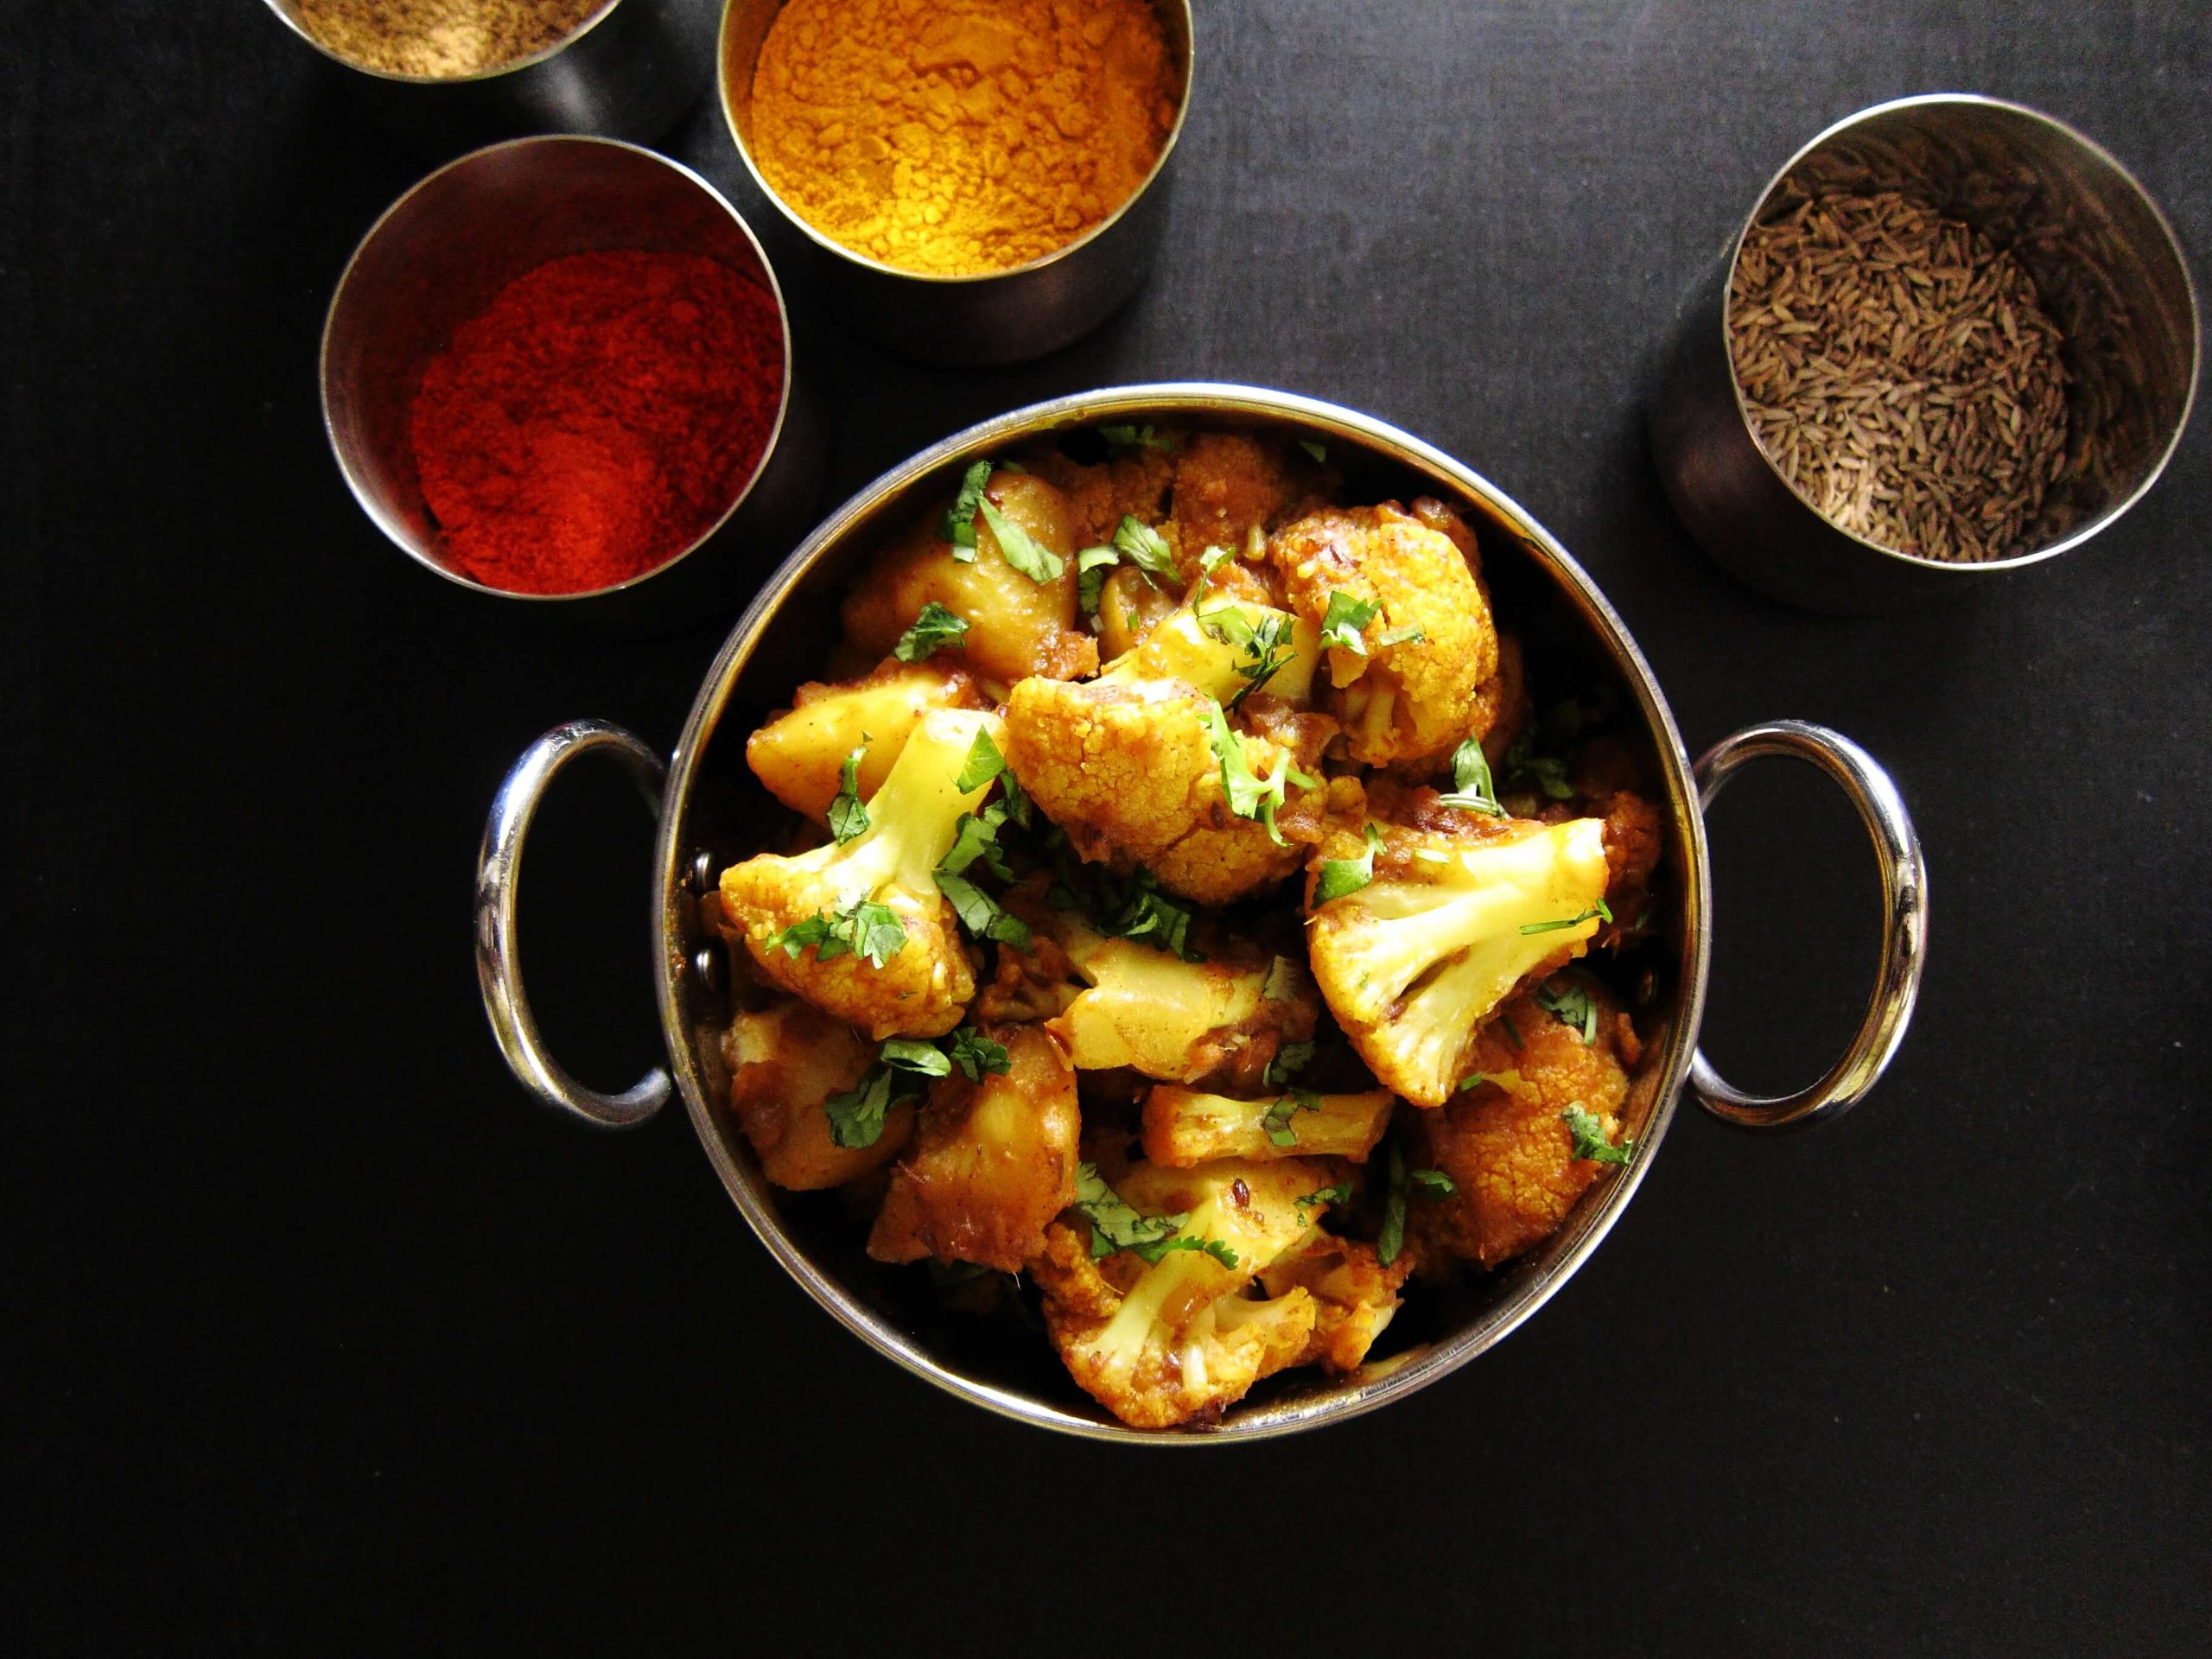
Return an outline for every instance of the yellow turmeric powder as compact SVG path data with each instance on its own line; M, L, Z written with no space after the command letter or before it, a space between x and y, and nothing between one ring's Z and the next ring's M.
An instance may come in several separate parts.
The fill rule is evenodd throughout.
M901 269L933 275L972 275L1008 269L1046 256L1099 224L1133 195L1157 159L1174 118L1178 80L1159 17L1147 0L789 0L766 36L753 78L749 142L761 174L783 200L817 231L857 253Z

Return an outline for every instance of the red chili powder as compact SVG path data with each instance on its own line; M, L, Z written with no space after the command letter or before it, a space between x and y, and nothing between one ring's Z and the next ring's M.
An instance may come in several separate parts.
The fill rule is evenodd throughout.
M454 569L486 586L516 593L562 594L600 589L646 572L683 550L721 517L761 458L780 399L785 368L778 308L765 285L702 255L609 251L564 257L535 267L511 283L427 365L410 410L410 441L423 493L443 534L443 554Z

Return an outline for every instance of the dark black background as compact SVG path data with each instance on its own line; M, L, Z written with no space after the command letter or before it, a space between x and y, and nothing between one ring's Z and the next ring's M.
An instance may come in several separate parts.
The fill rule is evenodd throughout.
M1925 834L1933 874L1933 952L1917 1024L1887 1083L1840 1126L1774 1141L1683 1116L1610 1243L1532 1325L1445 1383L1378 1416L1276 1446L1169 1458L1058 1441L959 1405L868 1354L785 1280L732 1209L677 1113L629 1137L588 1137L529 1105L486 1034L466 949L470 857L504 766L559 719L602 715L669 743L728 619L650 645L565 641L471 609L385 545L344 493L319 430L313 365L322 306L353 240L425 163L360 121L335 77L250 0L7 8L1 268L8 910L3 1053L9 1629L38 1649L600 1647L1052 1647L1083 1650L2155 1651L2196 1646L2207 1615L2206 898L2212 448L2201 417L2157 492L2091 547L1944 612L1866 623L1794 615L1730 583L1686 542L1656 496L1638 425L1648 361L1681 292L1781 158L1832 118L1892 94L1962 87L2018 98L2078 123L2129 161L2212 270L2212 33L2199 4L1241 0L1201 4L1201 74L1163 257L1135 303L1090 341L1017 371L924 372L855 345L799 296L801 363L832 416L831 501L932 438L1033 397L1122 380L1216 376L1298 389L1370 410L1459 454L1529 505L1606 587L1655 664L1692 749L1761 716L1831 721L1891 765ZM1709 1047L1752 1084L1809 1076L1849 1030L1874 948L1874 887L1856 823L1815 779L1768 767L1714 815L1719 935ZM546 814L525 919L542 1014L577 1071L617 1085L652 1060L644 818L607 772L565 790ZM666 141L771 229L709 105Z

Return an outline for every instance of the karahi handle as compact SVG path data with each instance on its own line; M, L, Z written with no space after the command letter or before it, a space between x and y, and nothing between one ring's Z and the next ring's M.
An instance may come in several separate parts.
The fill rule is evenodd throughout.
M666 779L665 763L639 739L621 728L603 721L577 721L556 728L531 745L511 768L492 806L479 855L475 893L475 955L484 1005L495 1039L518 1079L545 1104L588 1126L610 1129L633 1128L651 1119L669 1099L673 1086L666 1070L656 1067L621 1095L606 1095L577 1083L550 1056L525 995L518 956L517 922L521 855L528 830L546 789L561 769L580 755L601 750L620 761L633 778L650 810L658 816Z
M1927 874L1922 849L1910 815L1889 773L1853 741L1828 728L1798 721L1778 721L1744 728L1721 740L1695 763L1700 810L1708 810L1738 767L1758 757L1784 754L1815 765L1840 785L1857 809L1872 842L1885 893L1880 968L1873 996L1847 1053L1818 1081L1795 1093L1776 1096L1752 1096L1727 1084L1700 1050L1693 1057L1688 1084L1707 1111L1730 1123L1757 1128L1804 1127L1842 1116L1877 1084L1904 1040L1919 991L1925 957L1928 922Z

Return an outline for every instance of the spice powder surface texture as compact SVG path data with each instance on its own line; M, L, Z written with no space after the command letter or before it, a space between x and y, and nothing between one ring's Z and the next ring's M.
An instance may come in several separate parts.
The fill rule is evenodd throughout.
M347 61L391 74L450 79L480 73L542 51L576 29L604 4L607 0L295 0L301 26L318 42Z
M2040 307L2033 280L2010 252L1997 250L1975 230L1897 193L1809 198L1747 233L1732 279L1729 349L1758 442L1802 499L1837 525L1897 552L1948 562L1980 562L2015 554L2068 459L2062 333Z
M759 464L780 405L784 375L782 325L773 297L761 283L702 255L607 251L569 256L535 267L510 283L426 365L410 410L410 436L419 481L450 566L484 585L518 594L593 592L645 573L686 549L718 520Z
M931 275L974 275L1011 268L1046 256L1093 228L1130 199L1156 162L1173 121L1178 79L1157 13L1143 0L791 0L764 40L752 85L750 143L763 175L782 199L818 231L854 251L899 268Z

